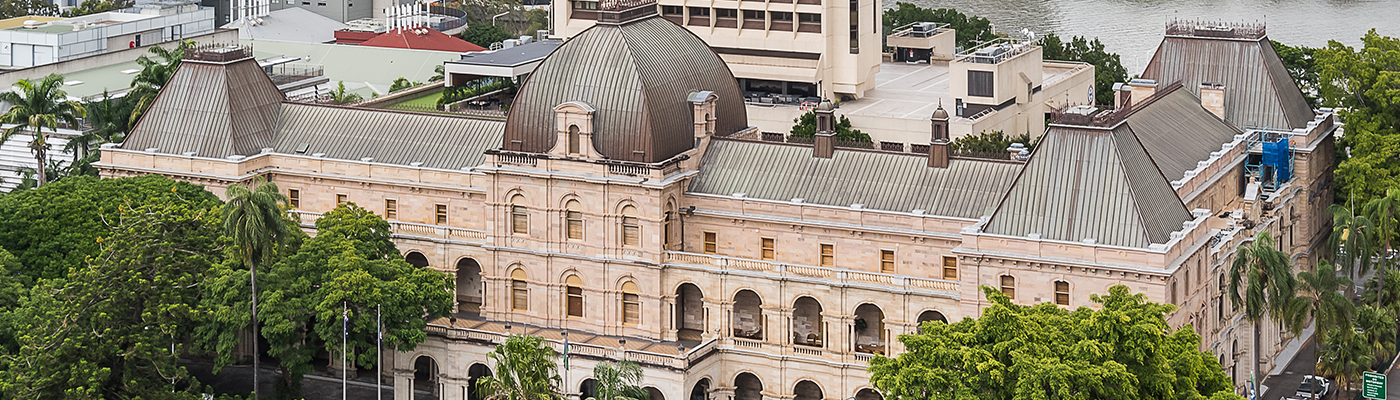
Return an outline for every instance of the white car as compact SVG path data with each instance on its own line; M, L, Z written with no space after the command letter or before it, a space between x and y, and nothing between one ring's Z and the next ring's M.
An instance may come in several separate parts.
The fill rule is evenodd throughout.
M1323 377L1311 375L1305 375L1303 381L1293 396L1302 399L1319 399L1325 397L1330 388L1331 382Z

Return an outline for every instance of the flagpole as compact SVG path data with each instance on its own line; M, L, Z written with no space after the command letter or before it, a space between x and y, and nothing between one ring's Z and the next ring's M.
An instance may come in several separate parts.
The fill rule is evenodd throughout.
M382 390L381 386L382 372L382 326L381 305L376 305L376 312L377 337L376 350L377 359L376 364L376 395L378 400L382 400Z
M348 303L343 301L343 321L342 326L343 330L342 351L342 399L345 400L349 397L347 395L348 383L347 379L348 371Z

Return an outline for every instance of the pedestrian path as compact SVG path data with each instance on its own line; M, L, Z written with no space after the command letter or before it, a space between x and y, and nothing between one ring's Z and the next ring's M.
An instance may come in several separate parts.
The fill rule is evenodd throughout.
M1288 367L1305 343L1313 336L1315 329L1315 321L1306 327L1299 336L1290 341L1274 360L1274 368L1270 371L1269 376L1274 376L1282 374Z

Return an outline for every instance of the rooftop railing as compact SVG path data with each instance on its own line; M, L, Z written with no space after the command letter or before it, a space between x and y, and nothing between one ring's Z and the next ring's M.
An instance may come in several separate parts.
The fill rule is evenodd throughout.
M986 42L978 46L963 51L957 54L955 61L975 63L996 64L1039 47L1037 45L1017 40L1006 39L1002 38Z
M1266 26L1262 23L1227 23L1216 21L1203 21L1173 20L1166 23L1166 35L1173 36L1189 36L1246 39L1260 39L1266 35Z

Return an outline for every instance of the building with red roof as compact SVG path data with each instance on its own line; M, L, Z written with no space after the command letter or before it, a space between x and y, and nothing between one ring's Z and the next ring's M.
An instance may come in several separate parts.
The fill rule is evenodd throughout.
M483 51L487 49L455 37L447 35L439 31L425 27L413 27L415 28L392 29L359 43L363 46L411 49L462 52L470 52ZM337 39L340 36L338 31Z

